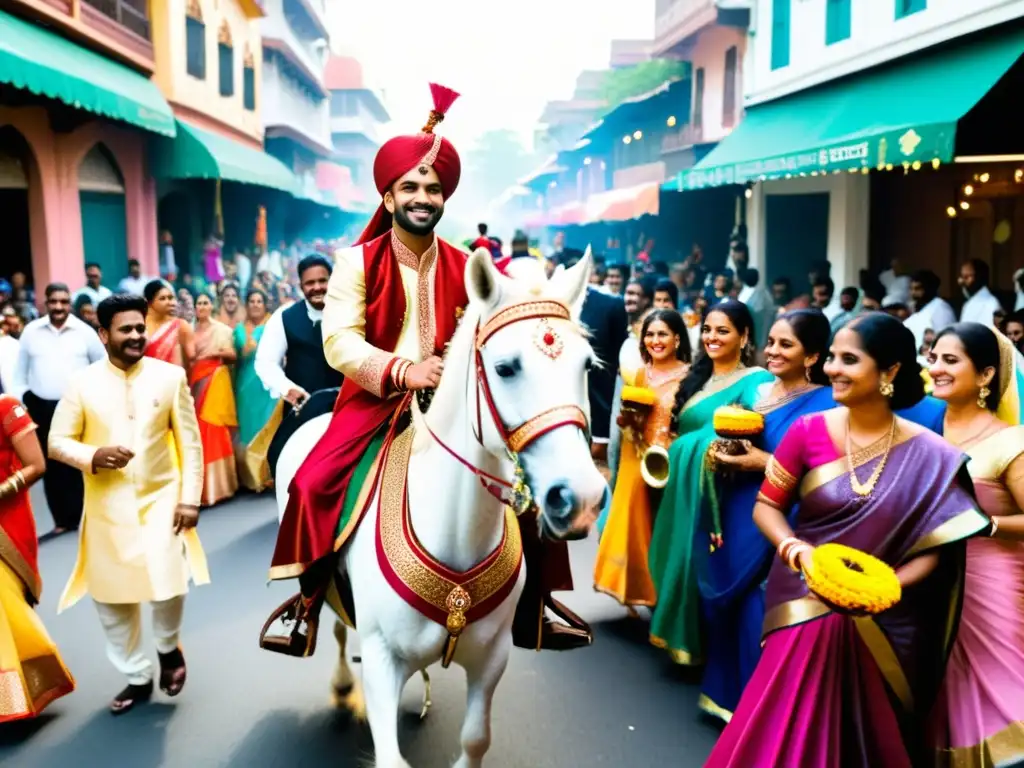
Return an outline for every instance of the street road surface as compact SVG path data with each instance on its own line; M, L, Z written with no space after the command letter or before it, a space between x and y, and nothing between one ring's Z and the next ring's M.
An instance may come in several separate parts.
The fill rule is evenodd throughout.
M53 704L37 720L0 726L0 765L22 768L198 768L225 766L248 768L373 765L369 729L330 707L328 684L337 647L326 620L314 658L292 659L259 650L256 639L266 615L295 589L295 582L265 584L278 522L272 496L244 496L202 514L199 529L209 559L212 583L189 592L182 643L189 667L188 683L180 696L170 700L157 691L152 702L116 719L107 710L108 702L126 683L107 661L98 619L88 598L57 617L56 603L74 562L77 543L73 533L45 543L40 547L44 594L39 611L77 681L79 690ZM571 546L577 589L565 602L594 624L597 636L593 647L564 653L514 651L508 669L498 689L494 706L492 747L484 763L492 768L639 768L668 765L678 768L702 766L719 731L696 711L697 681L646 642L646 621L631 620L612 600L592 592L590 571L597 545L593 539ZM418 720L423 685L414 677L404 692L400 739L406 757L415 768L447 768L460 754L458 739L465 703L465 683L462 669L431 667L434 706L425 722ZM40 530L47 531L51 524L39 485L32 494ZM146 611L146 643L156 662Z

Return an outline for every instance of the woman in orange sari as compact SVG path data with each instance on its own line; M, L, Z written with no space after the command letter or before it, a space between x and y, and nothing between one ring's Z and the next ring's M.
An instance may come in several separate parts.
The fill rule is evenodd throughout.
M238 426L237 414L229 365L237 359L231 328L212 318L213 302L208 294L200 294L196 300L195 348L196 360L190 371L189 380L195 402L203 448L205 473L202 502L205 507L234 496L238 489L238 479L232 433Z
M21 403L15 397L0 394L0 723L34 717L53 701L75 690L75 683L33 607L38 602L41 591L41 580L37 565L37 536L27 488L42 476L45 466L42 449L35 433L36 426Z
M147 343L145 355L171 363L188 369L195 356L195 348L192 327L177 315L177 300L171 286L163 280L153 280L144 287L144 296L148 305L146 321L147 331Z

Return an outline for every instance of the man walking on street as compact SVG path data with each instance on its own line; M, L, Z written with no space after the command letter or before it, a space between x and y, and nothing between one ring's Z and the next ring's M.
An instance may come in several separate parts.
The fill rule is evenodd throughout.
M96 332L85 323L71 314L71 293L64 283L52 283L45 288L47 315L30 322L21 334L18 361L15 368L13 394L23 402L37 425L41 444L46 445L55 408L75 375L91 364L105 358L106 354ZM59 461L50 463L42 480L48 506L54 521L54 529L42 538L52 537L77 528L82 515L83 492L82 476L77 470Z
M119 294L102 301L97 308L101 338L109 357L77 374L55 411L49 438L49 457L78 468L85 476L85 525L74 570L57 609L65 610L87 594L93 597L107 641L107 656L115 667L128 678L128 686L111 701L112 714L121 714L152 697L154 672L152 662L140 648L142 602L152 603L153 628L160 665L159 687L167 696L177 696L186 682L186 664L179 642L185 596L190 578L197 584L209 583L206 561L195 529L203 485L203 454L195 407L183 368L145 356L147 304L142 297Z

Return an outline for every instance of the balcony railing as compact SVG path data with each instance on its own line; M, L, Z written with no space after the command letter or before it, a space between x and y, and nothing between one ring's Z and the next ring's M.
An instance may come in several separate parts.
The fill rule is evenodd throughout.
M90 6L136 35L150 41L150 21L148 15L146 0L81 0L84 4Z
M661 149L662 153L666 153L678 151L699 144L703 142L703 126L687 123L677 130L668 132L663 136Z

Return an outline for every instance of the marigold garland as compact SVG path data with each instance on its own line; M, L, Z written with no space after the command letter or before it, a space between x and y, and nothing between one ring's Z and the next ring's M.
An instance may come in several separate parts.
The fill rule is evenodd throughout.
M763 414L737 406L721 406L714 411L713 418L713 426L716 433L722 438L740 438L754 436L762 433L764 429L764 419Z
M829 543L813 548L811 568L803 571L806 583L813 592L829 603L843 610L876 614L894 606L901 598L901 586L894 570L887 564L869 554L845 545Z
M649 406L653 405L657 398L656 394L651 388L627 385L622 388L621 400L625 403L631 403Z

